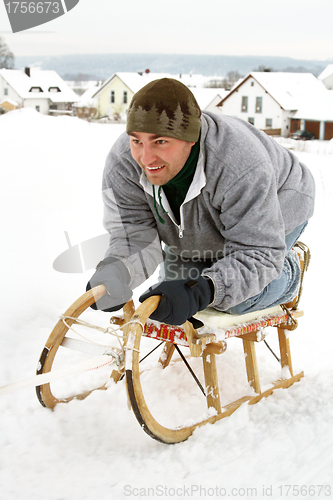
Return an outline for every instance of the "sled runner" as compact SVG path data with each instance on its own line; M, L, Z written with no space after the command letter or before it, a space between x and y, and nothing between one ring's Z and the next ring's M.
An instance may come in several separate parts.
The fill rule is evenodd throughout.
M304 372L294 373L292 364L289 340L289 332L298 327L297 318L303 316L303 311L298 308L300 293L292 303L240 316L235 316L208 309L197 314L193 322L188 321L181 327L161 324L148 319L159 303L160 296L150 297L135 310L132 300L123 307L123 317L111 317L111 325L120 327L121 337L117 334L119 346L115 348L97 343L78 340L66 334L80 326L102 330L107 333L112 326L106 328L96 327L82 320L81 315L106 292L105 287L101 285L82 295L62 316L54 328L46 343L39 360L37 375L50 372L59 353L65 347L92 355L101 355L112 358L114 367L110 377L116 382L124 378L130 405L139 423L145 432L153 438L163 443L176 443L186 440L197 427L228 417L242 405L247 403L251 405L272 394L276 389L289 387L304 376ZM162 382L161 393L161 403L165 395L164 388L168 388L174 378L172 374L175 361L183 361L189 369L206 400L207 408L197 417L192 415L176 426L167 425L150 409L149 394L143 390L146 370L141 368L142 352L151 341L147 339L159 340L164 346L157 364L160 368L155 378ZM232 338L242 339L247 378L250 388L250 393L226 405L221 405L216 357L226 352L227 341ZM279 346L282 377L263 390L261 388L256 352L256 343L266 340L266 327L276 327ZM56 396L49 382L36 388L38 398L43 407L54 408L59 402L68 402L73 399L83 399L97 388L90 389L68 397ZM302 273L302 279L309 262L309 251L303 244L299 244ZM186 390L189 381L182 376L176 384L179 391ZM202 358L203 373L195 374L191 365L197 366ZM167 366L170 374L170 383L165 377ZM96 389L105 389L106 383ZM178 354L178 358L173 360L174 353ZM186 350L189 356L183 355Z

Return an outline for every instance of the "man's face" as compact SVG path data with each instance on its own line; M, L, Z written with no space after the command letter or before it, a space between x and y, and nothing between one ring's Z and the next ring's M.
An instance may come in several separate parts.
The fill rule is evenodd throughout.
M190 154L192 146L196 143L168 137L160 136L153 134L141 132L132 132L130 135L131 154L135 160L144 171L149 181L155 185L164 185L177 175L183 167Z

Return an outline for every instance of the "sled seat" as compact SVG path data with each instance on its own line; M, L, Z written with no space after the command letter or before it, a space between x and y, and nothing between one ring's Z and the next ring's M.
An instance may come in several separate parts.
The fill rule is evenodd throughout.
M150 320L147 321L142 335L149 338L192 348L193 352L192 356L196 356L195 352L200 351L193 349L193 345L205 346L211 343L221 342L229 338L248 335L248 338L256 341L263 340L263 329L269 326L277 326L290 322L289 329L296 329L292 326L297 318L303 316L304 312L300 310L290 311L281 305L270 308L241 315L232 315L218 311L212 308L208 308L196 314L194 318L203 323L202 327L197 330L189 327L168 325ZM113 324L123 325L124 321L121 317L113 316L110 321ZM189 335L192 330L193 334L190 344L186 334L186 328ZM209 333L212 329L214 333Z
M192 342L200 345L204 343L222 341L232 337L236 337L251 333L255 333L269 326L276 326L287 323L293 319L303 316L304 312L300 310L294 311L287 311L280 305L274 307L242 315L232 315L218 311L212 308L208 308L203 311L198 312L194 317L203 323L203 326L197 330L198 335L196 335ZM148 320L143 333L144 336L155 339L187 346L189 345L184 327L168 325ZM252 335L253 339L259 340L259 336ZM207 333L213 329L214 333Z

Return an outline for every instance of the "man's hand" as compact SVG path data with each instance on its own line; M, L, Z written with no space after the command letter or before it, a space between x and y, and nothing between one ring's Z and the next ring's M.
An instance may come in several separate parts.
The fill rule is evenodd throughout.
M151 296L158 295L162 295L159 305L150 318L167 324L176 325L181 325L200 310L204 309L212 302L214 293L214 287L212 281L204 278L200 276L197 280L188 279L171 281L164 281L153 286L138 299L142 302Z
M87 284L86 290L88 290L102 284L106 287L107 293L95 303L91 307L96 310L102 310L106 312L111 312L120 309L132 297L132 292L128 285L130 281L130 275L124 264L120 261L112 257L108 257L97 265L95 273Z

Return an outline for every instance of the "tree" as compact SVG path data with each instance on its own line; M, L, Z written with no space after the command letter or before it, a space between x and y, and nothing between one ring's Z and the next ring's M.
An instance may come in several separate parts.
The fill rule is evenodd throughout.
M222 87L227 90L229 90L244 76L237 71L231 71L229 72L228 72L226 77L223 82Z
M213 78L207 82L206 81L205 87L208 88L222 88L226 90L230 90L239 80L243 78L243 74L242 76L238 71L229 71L226 77L216 77L214 80Z
M271 68L267 66L263 65L259 65L258 68L253 70L255 72L273 72L275 71Z
M10 69L14 68L14 54L12 53L2 37L0 37L0 68L3 68Z

